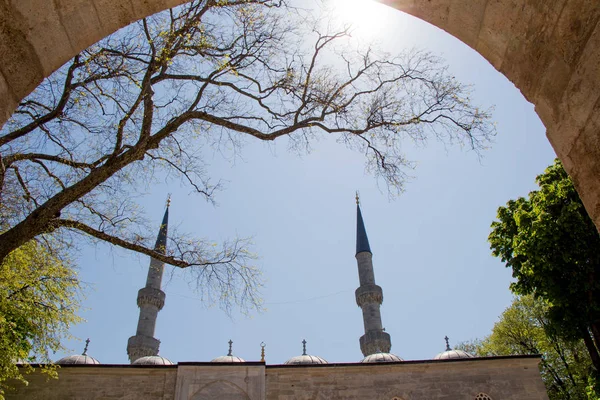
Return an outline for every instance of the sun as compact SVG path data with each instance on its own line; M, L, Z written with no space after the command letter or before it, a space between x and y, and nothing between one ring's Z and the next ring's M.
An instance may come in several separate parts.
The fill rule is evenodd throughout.
M362 36L370 37L371 38L381 31L391 9L374 0L329 0L329 5L335 18L345 25L351 25L354 32L358 32Z

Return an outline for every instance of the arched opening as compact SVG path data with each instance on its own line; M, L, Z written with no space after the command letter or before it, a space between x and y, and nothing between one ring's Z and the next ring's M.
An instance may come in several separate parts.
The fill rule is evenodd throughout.
M192 400L205 400L217 398L231 400L246 400L250 398L242 389L232 383L225 381L215 381L205 386L192 396Z
M422 19L446 31L473 48L518 87L526 98L532 103L547 129L547 136L566 169L575 180L578 190L596 226L600 227L600 112L600 30L598 26L600 7L594 0L568 0L541 3L533 0L524 0L519 8L507 0L448 0L441 2L406 0L380 0L385 4ZM26 2L14 1L0 5L0 56L3 61L0 67L0 121L5 122L20 100L32 91L40 82L81 50L129 23L168 8L181 4L186 0L133 0L116 4L108 0L62 0L53 2L31 0Z

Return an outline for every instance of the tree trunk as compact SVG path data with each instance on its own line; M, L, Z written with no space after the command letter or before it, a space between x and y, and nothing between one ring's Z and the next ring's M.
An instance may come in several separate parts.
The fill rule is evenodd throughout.
M591 330L592 334L596 347L597 350L600 349L600 327L598 323L592 323L591 326Z
M596 371L600 371L600 355L595 345L594 341L591 337L589 331L586 329L582 329L582 337L583 339L591 359L593 364Z

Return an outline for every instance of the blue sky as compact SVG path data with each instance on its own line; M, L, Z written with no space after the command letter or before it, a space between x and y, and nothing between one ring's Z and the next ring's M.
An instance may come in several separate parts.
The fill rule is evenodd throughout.
M188 285L184 271L167 269L163 289L167 294L165 307L159 314L155 336L162 341L160 354L174 361L208 361L227 352L227 340L232 339L235 354L247 360L260 359L260 342L266 342L267 363L276 364L301 353L301 341L306 338L308 353L321 356L330 362L353 362L361 360L358 338L363 334L362 317L353 297L359 282L354 254L356 217L354 191L360 190L363 215L371 246L377 283L383 288L382 320L392 339L392 352L407 360L429 359L444 349L444 336L449 335L451 344L487 335L512 297L508 289L511 275L499 260L492 257L486 239L498 206L535 188L534 179L555 157L532 105L525 100L517 88L473 50L446 33L419 20L378 4L368 2L361 11L367 23L357 34L366 34L391 52L406 47L421 47L445 58L453 74L464 83L474 84L474 101L485 107L495 105L494 119L499 126L494 145L480 158L472 151L431 142L423 149L406 144L406 156L418 164L404 194L390 201L385 185L364 171L364 157L327 138L314 143L311 153L300 156L287 151L286 141L268 144L248 141L239 158L225 159L219 154L211 155L209 173L226 181L226 189L217 194L217 207L208 203L177 182L152 186L141 202L158 230L168 192L172 194L170 226L217 241L236 236L253 236L254 250L261 257L257 262L267 279L262 294L267 311L246 316L234 312L230 318L216 306L205 305ZM88 321L73 328L71 333L82 340L66 343L73 352L81 352L85 338L92 339L88 353L103 363L127 363L126 342L135 333L138 315L136 292L144 285L149 259L104 245L93 247L82 242L78 260L82 280L89 283L83 316Z

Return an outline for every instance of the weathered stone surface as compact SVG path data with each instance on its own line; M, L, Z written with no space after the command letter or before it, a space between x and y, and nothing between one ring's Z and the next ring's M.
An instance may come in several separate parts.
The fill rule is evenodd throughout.
M600 6L597 1L581 0L570 0L565 2L558 20L553 27L553 39L552 44L558 55L564 59L567 64L571 65L576 64L587 45L588 39L591 34L596 28L600 15Z
M18 393L9 394L6 399L33 399L56 400L72 399L83 400L109 399L150 400L173 400L175 396L175 386L177 375L177 368L164 366L155 368L139 367L92 367L85 365L81 366L72 366L60 368L58 372L59 376L57 380L47 380L46 376L38 373L27 376L30 383L27 387L22 387Z
M356 302L359 307L363 307L365 304L369 303L382 304L383 300L383 292L381 287L372 283L371 285L364 285L359 287L355 292L355 296Z
M453 2L450 8L448 16L448 26L452 28L453 35L471 47L475 48L479 39L480 32L488 0L473 0L469 2Z
M23 25L20 27L27 40L33 48L43 70L44 77L50 74L62 65L77 52L77 48L73 47L62 20L55 2L40 2L36 0L11 1L14 14L21 16ZM87 29L83 29L79 36L83 37L88 36Z
M235 400L260 400L265 398L265 365L232 365L218 364L216 365L179 365L178 371L175 399L205 400L212 399Z
M393 7L398 8L416 17L426 20L437 27L442 29L446 29L451 5L454 1L452 0L437 0L434 7L428 2L417 0L385 0L383 2L392 6Z
M496 69L500 69L504 60L504 56L508 48L509 42L511 40L513 31L516 27L520 16L518 4L518 0L488 0L479 34L477 45L475 49L491 63ZM451 26L447 31L453 35L453 30Z
M376 353L389 353L391 350L391 338L389 334L383 331L369 331L362 335L359 340L361 351L365 357Z
M44 72L36 53L33 44L29 42L27 37L28 21L23 15L6 2L0 2L0 60L1 58L0 69L7 85L2 87L3 91L0 94L1 98L22 98L37 86L44 76ZM1 115L11 114L13 110L2 110Z
M137 302L138 307L142 307L145 305L151 305L155 307L160 311L163 307L165 303L166 295L162 290L150 287L144 287L138 291Z
M88 42L90 37L103 37L103 31L101 22L97 13L97 8L92 0L80 0L76 2L69 0L55 0L54 2L59 20L68 38L70 44L73 49L79 49L89 46Z
M0 119L4 120L8 120L11 114L6 111L15 107L17 103L17 98L16 100L14 96L9 90L8 85L0 69L0 93L5 93L5 96L0 96L0 112L4 112L7 114L0 115Z
M587 46L583 50L574 69L560 103L559 109L560 115L560 119L572 119L578 127L582 128L587 125L587 121L600 95L600 25L597 24L595 29L590 36L587 42Z
M131 0L124 0L116 2L112 0L93 0L94 6L97 17L101 25L103 32L113 32L135 21L135 14Z
M140 358L148 356L154 356L158 355L161 341L151 336L137 334L128 339L127 348L128 357L131 363L135 361Z
M493 399L514 400L547 400L547 396L537 368L539 357L508 357L508 358L402 362L378 364L361 364L283 365L265 366L260 363L227 364L193 363L181 363L175 366L120 366L116 365L94 366L64 366L59 371L59 379L47 381L39 372L29 376L30 385L20 387L19 391L8 395L7 399L60 399L83 400L110 399L147 400L205 400L209 399L230 400L307 400L311 399L352 400L362 399L387 400L398 398L410 400L473 399L479 393L488 393Z
M575 182L578 192L582 198L586 198L590 201L586 207L592 219L596 221L600 221L600 185L582 185L581 182L600 182L600 164L594 161L600 159L600 97L596 102L595 107L591 110L590 117L574 143L569 153L564 158L568 161L571 168L571 175ZM576 166L574 160L578 161Z
M560 0L551 2L531 2L529 7L524 7L519 13L514 25L510 31L511 35L500 71L511 79L515 84L526 96L528 100L532 100L540 86L544 71L555 56L555 50L551 45L553 28L560 15L565 0Z
M538 359L507 359L503 360L486 360L420 363L398 363L374 366L360 365L345 365L304 368L267 367L266 400L341 399L350 400L359 399L388 399L398 398L414 400L453 399L474 399L479 392L488 393L493 399L516 400L536 400L547 399L545 388L541 381L537 367Z

